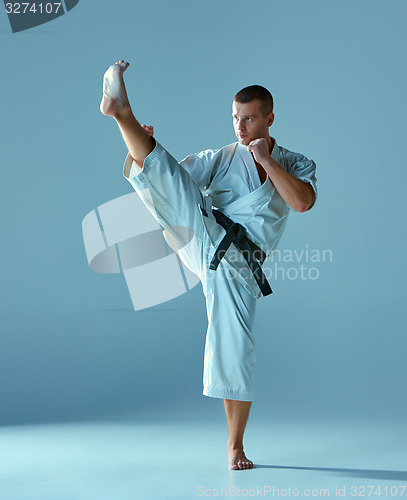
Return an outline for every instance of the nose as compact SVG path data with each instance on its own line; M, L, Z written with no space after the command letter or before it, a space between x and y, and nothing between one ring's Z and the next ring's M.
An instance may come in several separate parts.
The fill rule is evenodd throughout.
M244 122L242 120L238 120L237 127L238 131L240 131L244 130Z

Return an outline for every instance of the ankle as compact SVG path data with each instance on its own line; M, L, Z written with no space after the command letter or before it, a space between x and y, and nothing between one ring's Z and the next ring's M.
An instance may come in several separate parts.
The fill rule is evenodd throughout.
M239 440L230 440L230 438L227 442L227 448L233 450L243 450L243 442Z
M112 115L115 120L120 124L120 122L124 123L128 123L129 121L133 121L136 119L135 118L132 111L131 106L126 104L116 108L114 114Z

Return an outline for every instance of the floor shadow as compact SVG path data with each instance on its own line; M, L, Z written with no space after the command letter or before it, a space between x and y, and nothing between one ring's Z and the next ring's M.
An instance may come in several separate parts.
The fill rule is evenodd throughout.
M273 469L303 470L324 472L330 475L366 478L401 481L407 481L407 471L376 470L362 469L331 468L313 467L285 466L258 464L254 464L256 469L268 468Z

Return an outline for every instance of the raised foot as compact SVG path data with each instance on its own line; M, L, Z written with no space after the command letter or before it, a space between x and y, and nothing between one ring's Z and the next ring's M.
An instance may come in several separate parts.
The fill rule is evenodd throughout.
M109 116L118 117L132 111L131 110L124 83L123 76L124 72L130 64L121 60L114 64L105 72L103 82L103 96L100 105L100 109L103 114Z

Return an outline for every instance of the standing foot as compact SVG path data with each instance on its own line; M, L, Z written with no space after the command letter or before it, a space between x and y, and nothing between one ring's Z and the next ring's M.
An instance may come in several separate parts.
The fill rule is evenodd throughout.
M109 116L116 118L125 115L131 111L131 109L124 83L123 74L130 64L121 60L114 64L105 72L103 82L103 97L100 105L100 109L103 114Z
M236 447L235 446L227 444L228 456L228 462L230 470L235 470L252 469L254 466L252 461L247 458L243 450L243 446Z

